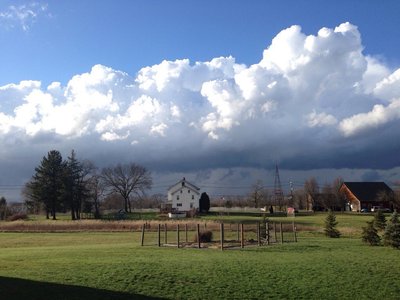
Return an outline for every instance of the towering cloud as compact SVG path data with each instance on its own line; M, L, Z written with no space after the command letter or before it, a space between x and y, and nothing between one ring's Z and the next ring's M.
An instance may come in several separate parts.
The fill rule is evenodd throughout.
M14 151L47 151L50 144L60 148L72 147L83 150L86 157L95 157L107 150L109 160L134 158L161 169L192 169L250 166L268 166L276 160L284 161L287 168L300 169L310 168L371 167L371 159L366 156L382 155L382 161L373 161L374 167L386 168L395 166L394 153L398 153L400 145L391 143L387 148L378 146L399 138L400 112L400 69L392 70L376 58L364 54L360 33L355 25L344 23L333 29L321 28L316 35L305 35L299 26L293 26L280 32L266 49L260 62L249 66L237 63L233 57L219 57L207 62L191 62L187 59L160 62L160 64L143 68L133 75L97 64L87 73L74 76L66 85L54 81L47 87L36 81L24 81L0 87L0 141L7 146L7 157Z

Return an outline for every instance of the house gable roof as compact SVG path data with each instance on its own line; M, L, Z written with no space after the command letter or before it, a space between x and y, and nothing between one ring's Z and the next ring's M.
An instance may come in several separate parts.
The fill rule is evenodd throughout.
M183 187L189 188L197 193L199 193L200 188L199 188L193 184L187 181L184 176L184 178L175 184L169 187L168 190L169 193L173 194L178 191Z
M346 186L350 191L358 200L363 201L375 201L377 198L380 192L385 191L383 192L393 193L392 189L383 182L344 182L341 187Z

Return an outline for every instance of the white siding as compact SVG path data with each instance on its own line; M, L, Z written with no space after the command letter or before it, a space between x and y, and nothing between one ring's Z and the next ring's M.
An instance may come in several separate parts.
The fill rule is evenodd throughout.
M172 204L172 209L179 211L189 211L194 208L195 209L199 209L199 202L200 196L199 189L185 180L181 180L181 181L174 185L168 191L168 202Z

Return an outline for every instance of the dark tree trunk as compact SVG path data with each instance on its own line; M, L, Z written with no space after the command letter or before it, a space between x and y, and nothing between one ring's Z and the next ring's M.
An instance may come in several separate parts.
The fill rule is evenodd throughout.
M56 220L56 202L54 199L52 202L52 210L51 212L53 221L54 220Z
M95 200L94 205L95 210L94 214L94 218L97 219L101 218L100 217L99 209L98 205L97 200Z
M125 212L128 213L129 212L128 209L128 199L125 198L124 201L125 208Z
M71 208L71 219L73 220L77 219L75 217L75 209L71 200L70 210Z
M129 213L131 213L132 212L131 207L131 203L129 199L128 199Z

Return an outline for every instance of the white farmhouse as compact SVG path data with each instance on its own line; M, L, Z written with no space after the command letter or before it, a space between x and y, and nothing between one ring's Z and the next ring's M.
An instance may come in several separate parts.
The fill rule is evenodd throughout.
M200 189L193 184L188 181L184 178L172 186L168 190L168 203L172 206L172 210L175 211L185 212L189 211L193 209L199 209Z

